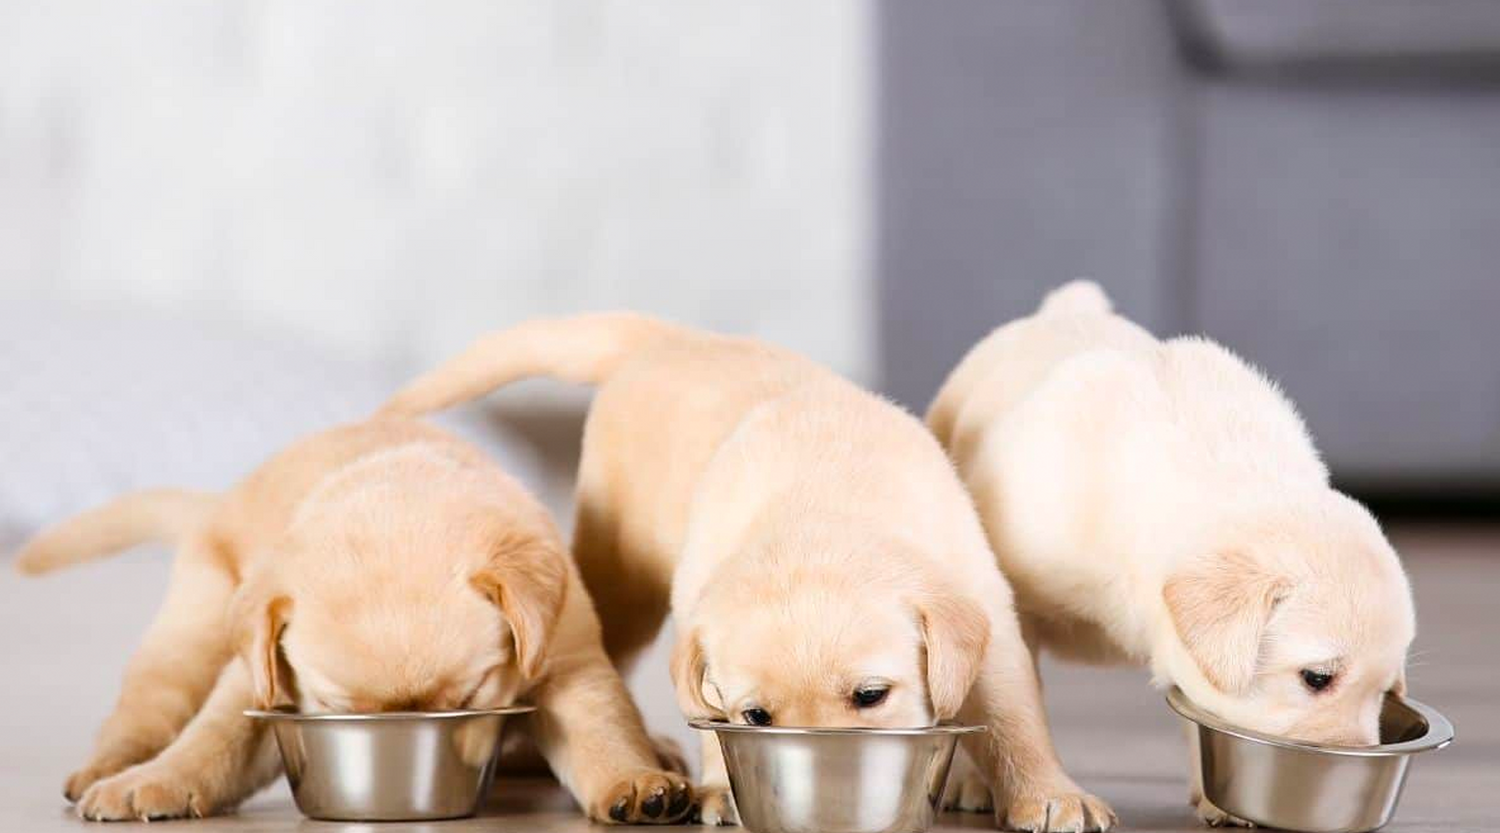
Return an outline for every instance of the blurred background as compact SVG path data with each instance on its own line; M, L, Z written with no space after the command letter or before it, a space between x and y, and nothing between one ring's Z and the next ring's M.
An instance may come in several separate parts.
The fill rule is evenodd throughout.
M1101 281L1123 311L1162 335L1206 331L1264 368L1299 402L1340 482L1389 513L1491 518L1500 487L1500 5L1489 0L953 0L945 2L442 2L97 2L0 0L0 542L7 551L39 525L133 487L162 484L223 488L291 438L367 412L400 382L487 331L536 315L624 307L789 345L919 411L966 348L997 324L1031 311L1047 288L1080 275ZM46 663L90 665L98 688L44 690L91 717L70 731L85 739L160 591L164 556L128 557L34 585L4 578L8 641L31 631L20 601L41 599L56 612ZM530 382L456 418L569 520L568 489L586 392ZM659 728L678 724L660 667L637 671L645 708Z

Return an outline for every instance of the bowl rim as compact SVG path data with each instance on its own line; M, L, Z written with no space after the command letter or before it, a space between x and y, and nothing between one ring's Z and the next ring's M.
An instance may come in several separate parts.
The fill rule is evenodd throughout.
M1230 724L1202 709L1192 702L1180 688L1174 686L1167 692L1166 699L1171 709L1183 718L1201 726L1239 738L1288 749L1347 757L1388 757L1418 753L1445 747L1454 740L1454 729L1451 722L1434 709L1416 700L1387 692L1387 698L1414 712L1426 722L1427 730L1419 737L1403 742L1356 747L1300 741L1266 734Z
M731 723L722 720L694 719L688 721L688 725L695 730L751 734L807 735L830 736L907 736L960 735L989 731L985 725L966 725L948 722L926 727L830 727L758 726Z
M486 709L464 709L437 711L408 711L365 713L301 712L285 709L248 709L241 712L245 717L275 721L304 722L367 722L406 721L432 719L452 719L481 716L526 714L537 710L533 705L513 705Z

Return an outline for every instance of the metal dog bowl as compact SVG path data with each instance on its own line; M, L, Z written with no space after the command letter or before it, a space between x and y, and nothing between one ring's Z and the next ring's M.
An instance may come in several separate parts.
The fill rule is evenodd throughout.
M1453 726L1442 715L1420 702L1387 694L1381 717L1381 745L1359 747L1322 745L1289 740L1234 727L1196 707L1175 687L1167 694L1168 705L1194 729L1204 795L1219 809L1259 825L1311 833L1353 833L1374 830L1389 822L1401 794L1412 755L1448 745L1454 738Z
M930 827L936 815L959 736L984 731L984 727L944 725L909 729L761 727L713 721L692 721L693 728L717 732L742 826L754 833L920 833Z
M245 711L246 717L268 721L277 741L296 805L304 815L317 819L345 821L434 820L474 815L487 792L494 772L495 755L506 716L534 711L529 705L493 709L440 712L402 712L363 714L300 714L293 710Z

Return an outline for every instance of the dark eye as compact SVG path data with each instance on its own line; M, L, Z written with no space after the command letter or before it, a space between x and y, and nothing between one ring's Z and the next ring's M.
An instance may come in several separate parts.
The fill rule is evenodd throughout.
M1330 685L1334 678L1332 674L1317 671L1309 669L1305 669L1300 672L1304 683L1311 691L1318 692L1324 690Z
M767 726L772 724L772 717L770 713L762 708L756 707L743 710L741 716L748 724L758 726Z
M885 700L889 691L888 687L870 687L858 689L852 695L853 704L858 708L869 708L877 705Z

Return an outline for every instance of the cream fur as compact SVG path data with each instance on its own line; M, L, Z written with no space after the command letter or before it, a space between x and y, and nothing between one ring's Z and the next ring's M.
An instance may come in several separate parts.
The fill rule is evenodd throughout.
M992 731L972 746L989 783L999 791L999 821L1026 830L1106 829L1114 819L1105 804L1081 791L1061 769L1051 745L1031 662L1019 633L1006 586L967 496L938 445L914 418L797 355L752 340L716 336L625 313L529 322L482 339L467 352L410 385L387 406L391 413L417 415L456 404L517 379L545 375L600 385L586 425L579 475L575 555L602 616L605 644L616 661L627 664L654 636L670 608L679 637L672 668L685 713L742 721L747 708L766 709L777 724L819 726L914 726L949 717L985 722ZM732 821L722 758L710 737L705 744L703 821ZM875 682L891 687L879 706L860 710L851 702L855 688Z
M1229 720L1260 731L1314 741L1357 745L1378 742L1377 720L1384 692L1403 687L1403 658L1415 630L1410 588L1395 553L1366 509L1334 490L1299 415L1273 384L1221 346L1201 337L1159 341L1111 311L1099 287L1080 281L1053 292L1034 316L1000 327L975 347L953 372L929 411L928 424L950 451L978 506L1003 571L1011 581L1028 641L1064 656L1089 661L1125 660L1149 666L1158 685L1179 685L1194 701ZM1337 673L1332 687L1315 694L1300 678L1304 668Z
M110 820L207 815L231 808L275 776L280 763L263 728L240 714L245 708L291 703L306 711L369 712L501 706L523 697L539 706L528 726L536 744L591 817L601 821L675 821L687 813L692 798L686 781L661 769L634 705L602 649L597 619L552 521L540 504L476 450L443 432L415 421L384 418L306 438L273 458L221 498L166 490L129 495L58 525L27 545L17 563L26 572L39 572L157 538L179 546L166 602L128 668L120 701L102 729L92 758L68 780L65 791L83 817Z

